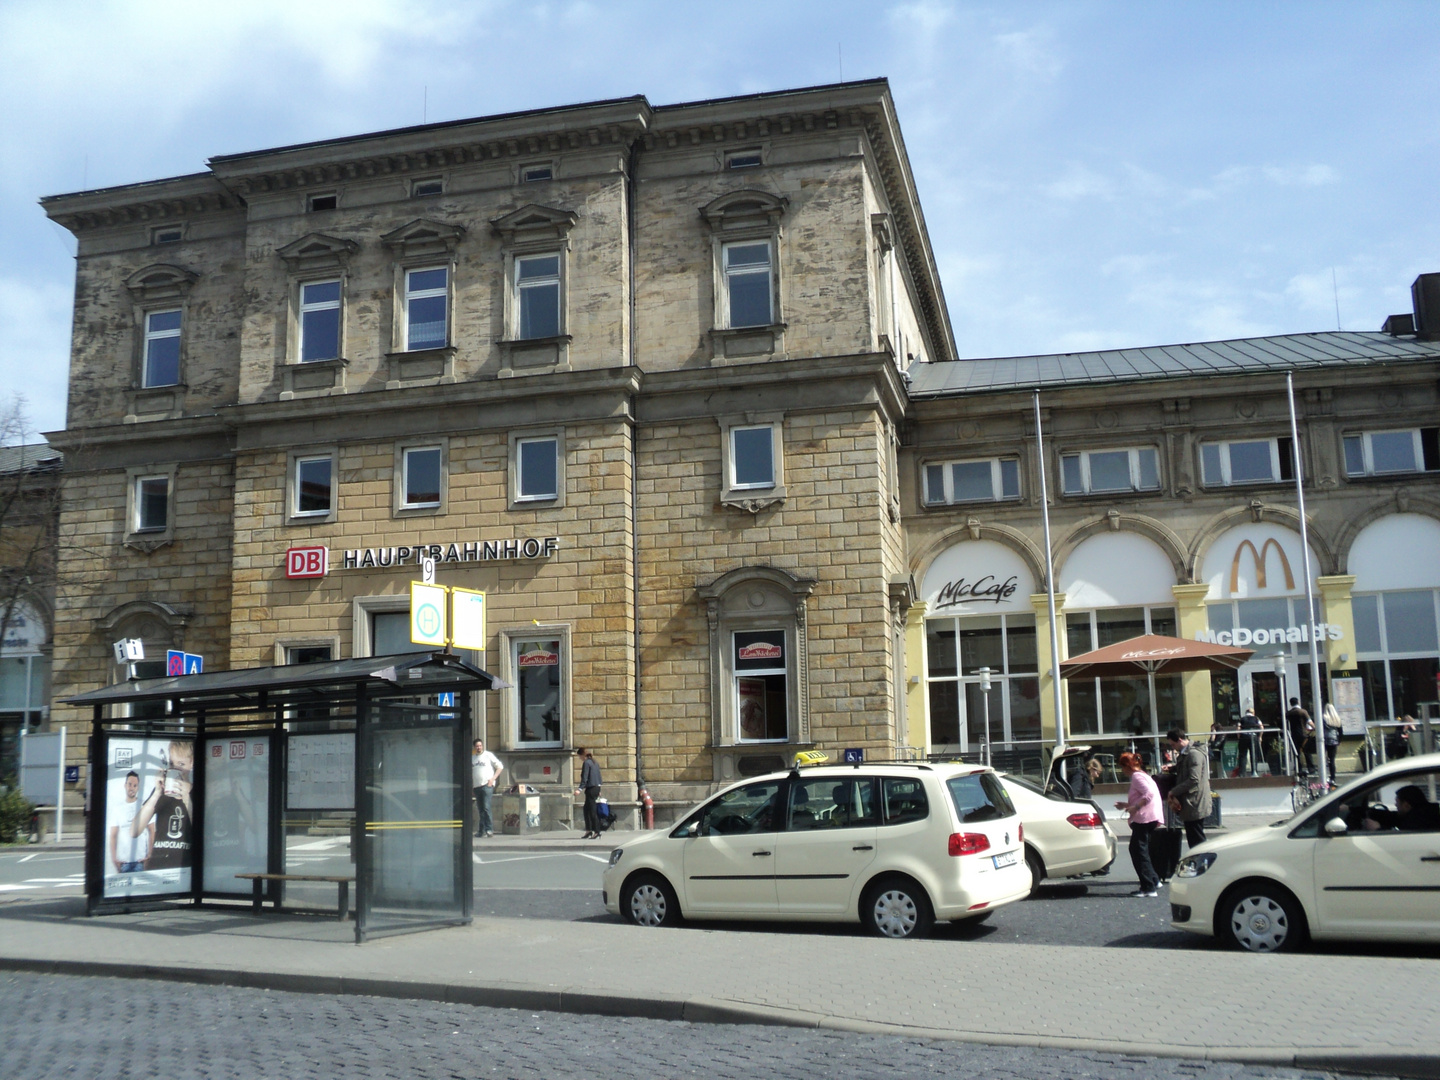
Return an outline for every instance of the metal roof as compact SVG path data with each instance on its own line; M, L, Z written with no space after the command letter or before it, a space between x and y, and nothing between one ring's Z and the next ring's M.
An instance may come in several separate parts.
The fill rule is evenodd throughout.
M257 695L264 694L276 705L293 694L315 695L319 691L331 690L342 696L353 693L358 684L371 684L376 697L435 693L440 690L496 690L508 687L500 678L471 665L453 653L423 652L407 654L233 670L145 680L131 680L65 699L65 704L98 706L170 700L213 708L239 705L253 708Z
M0 473L8 473L25 470L50 469L58 467L62 460L62 454L50 447L48 443L41 442L6 446L0 446Z
M1347 332L1339 331L1100 351L924 363L909 367L911 398L1036 388L1130 382L1187 377L1246 374L1440 359L1440 343L1376 332Z

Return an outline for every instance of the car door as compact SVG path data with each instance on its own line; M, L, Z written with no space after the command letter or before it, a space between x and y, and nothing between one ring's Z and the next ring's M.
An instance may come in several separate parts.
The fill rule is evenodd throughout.
M833 775L812 777L803 776L790 782L786 826L776 839L776 884L779 911L783 914L844 914L854 906L857 885L866 867L874 860L879 810L873 778Z
M684 909L688 916L740 916L762 918L777 914L775 872L777 835L784 808L784 779L757 782L724 792L699 812L688 836L682 853Z
M1434 809L1436 795L1440 793L1440 771L1430 770L1388 777L1383 783L1343 802L1343 812L1326 817L1344 816L1349 830L1337 836L1320 835L1314 842L1315 895L1320 932L1358 936L1440 939L1440 816ZM1411 808L1410 814L1398 813L1397 802Z

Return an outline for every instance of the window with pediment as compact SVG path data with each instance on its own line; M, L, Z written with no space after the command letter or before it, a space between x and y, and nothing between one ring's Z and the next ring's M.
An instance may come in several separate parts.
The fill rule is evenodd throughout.
M751 360L782 351L784 325L782 303L783 221L787 200L758 190L744 190L723 195L700 209L712 237L713 314L710 334L714 359L722 364L726 359Z
M529 369L568 370L568 348L572 339L568 331L567 302L569 235L579 218L575 212L531 203L490 222L502 242L504 285L504 331L498 343L503 353L501 376L525 374Z

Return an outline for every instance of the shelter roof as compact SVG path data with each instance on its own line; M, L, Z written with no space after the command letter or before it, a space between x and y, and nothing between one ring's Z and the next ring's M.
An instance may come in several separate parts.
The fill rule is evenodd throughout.
M329 690L334 696L347 697L357 692L358 686L366 686L374 697L427 694L452 690L497 690L508 686L501 679L468 663L454 653L425 652L243 669L124 682L66 699L65 704L99 706L168 701L205 708L254 707L262 694L277 703L295 695L314 698Z

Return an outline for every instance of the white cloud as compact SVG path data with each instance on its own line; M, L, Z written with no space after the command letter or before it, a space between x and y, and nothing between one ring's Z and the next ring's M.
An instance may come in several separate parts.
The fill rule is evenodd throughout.
M1001 60L1008 65L1022 72L1050 79L1058 77L1064 69L1064 63L1056 49L1053 32L1047 27L1036 27L1029 29L995 35L993 40Z
M1084 165L1072 163L1066 166L1058 178L1041 186L1042 192L1050 198L1062 201L1072 201L1095 198L1112 201L1120 190L1114 180Z

